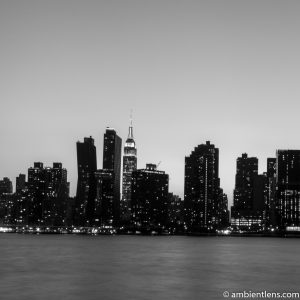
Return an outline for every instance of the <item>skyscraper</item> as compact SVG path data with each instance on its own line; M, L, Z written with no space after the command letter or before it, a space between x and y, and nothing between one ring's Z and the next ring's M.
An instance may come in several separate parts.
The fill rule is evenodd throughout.
M11 219L11 210L14 200L14 196L12 193L13 189L11 180L9 178L5 177L4 176L3 180L0 180L0 223L9 224Z
M122 189L121 212L121 219L124 221L129 221L131 213L131 190L132 176L132 172L137 169L137 150L133 135L133 131L132 120L131 120L128 137L125 143L124 149L123 162L123 174Z
M289 230L292 228L300 231L300 150L278 150L277 153L276 162L277 170L276 174L277 192L277 205L280 217L280 225L282 229Z
M61 163L53 163L53 167L44 167L42 162L35 162L34 167L28 168L28 182L27 186L28 190L24 191L26 194L21 194L17 201L18 213L15 217L17 223L25 222L30 225L40 225L55 226L64 225L64 221L69 193L69 184L67 181L67 170L63 168ZM27 212L24 214L24 210Z
M266 229L269 229L277 227L279 223L279 217L278 210L276 204L276 158L267 158L267 193L265 201L265 219Z
M224 194L220 188L219 169L219 149L208 141L206 143L196 146L189 157L185 157L185 173L184 196L185 223L189 231L208 231L213 230L219 227L221 223L219 209L222 207L219 202L224 200L223 195L220 199L220 194Z
M168 224L168 209L169 195L168 191L169 181L169 176L162 171L157 170L156 164L147 164L145 169L140 169L132 172L132 219L135 226L142 229L164 229Z
M96 152L96 148L94 144L94 139L91 137L85 138L83 143L77 141L77 154L78 176L77 188L75 205L74 220L74 224L83 226L88 225L86 226L92 225L94 215L96 192L96 185L95 172L97 169Z
M27 211L26 220L27 224L32 225L43 225L43 209L45 198L45 176L43 163L39 162L34 162L34 166L28 169L28 196L26 200Z
M43 214L44 224L48 226L57 226L65 224L65 218L67 206L67 202L69 197L69 184L67 181L67 170L62 167L62 163L54 162L52 168L48 167L44 168L45 178L45 200L43 210Z
M11 194L13 191L12 183L10 179L6 177L4 177L3 180L0 180L0 197L3 194Z
M105 170L107 172L112 173L111 180L113 180L112 186L112 192L110 193L107 190L107 195L109 194L113 194L113 221L114 225L118 224L120 216L120 187L121 181L120 183L121 169L121 153L122 141L113 128L106 128L106 131L104 135L103 163L103 171Z
M115 213L114 208L114 174L113 170L107 169L100 169L95 172L96 179L97 183L97 193L95 207L95 217L94 224L100 226L113 226L115 222L114 213Z
M264 191L266 187L266 175L258 175L258 159L255 157L249 157L245 152L242 156L237 158L237 168L235 181L234 198L233 206L231 210L231 222L233 227L237 229L257 230L262 228L263 222L264 198Z
M235 181L234 198L234 207L240 209L251 209L253 201L253 189L254 179L258 172L258 159L255 157L249 157L245 152L241 157L237 158L237 165Z
M183 216L184 218L183 211L184 211L183 206L183 202L181 198L177 195L172 194L174 193L169 193L168 196L168 222L172 232L182 231L183 223L184 221Z
M16 179L16 193L20 193L21 191L25 189L26 179L26 175L24 174L19 174L18 178L17 176Z

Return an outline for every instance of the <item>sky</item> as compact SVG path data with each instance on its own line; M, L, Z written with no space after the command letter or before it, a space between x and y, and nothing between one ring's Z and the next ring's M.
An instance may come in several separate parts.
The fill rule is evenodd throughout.
M97 149L98 168L102 168L103 135L107 126L114 127L124 143L127 137L131 108L133 112L134 135L138 151L138 168L144 168L146 163L160 163L159 169L168 172L170 180L169 191L184 197L184 158L190 154L194 147L209 140L219 149L219 172L221 186L228 195L231 204L235 181L236 159L243 153L259 158L259 173L266 171L266 157L275 157L277 149L300 149L299 127L300 105L300 1L239 1L226 0L218 1L137 0L87 1L65 0L40 1L0 0L0 135L1 139L0 178L9 176L15 183L15 177L20 173L26 173L36 160L50 167L53 162L61 162L68 171L68 179L71 183L71 195L75 195L77 179L76 142L87 136L93 136Z

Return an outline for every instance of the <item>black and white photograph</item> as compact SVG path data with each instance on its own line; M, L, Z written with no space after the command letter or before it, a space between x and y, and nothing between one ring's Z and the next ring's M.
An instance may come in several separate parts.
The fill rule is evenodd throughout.
M238 299L300 299L300 1L290 0L0 0L0 298L6 300L204 300Z

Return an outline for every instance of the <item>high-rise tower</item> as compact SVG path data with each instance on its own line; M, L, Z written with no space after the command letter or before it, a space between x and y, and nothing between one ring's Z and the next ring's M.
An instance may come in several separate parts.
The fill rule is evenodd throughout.
M243 153L242 156L237 158L235 184L233 204L231 211L231 224L234 229L239 230L243 230L258 231L263 229L263 212L265 208L265 199L267 191L267 174L258 175L258 159L255 157L248 157L247 153Z
M83 143L77 141L77 153L78 175L78 179L76 197L75 209L75 213L74 220L76 225L92 225L94 214L94 209L96 194L96 186L95 171L97 170L96 153L96 148L94 144L94 139L91 137L85 138Z
M158 228L162 229L166 227L168 223L168 207L169 195L168 191L169 187L169 176L163 171L157 170L157 166L154 164L147 164L145 169L140 169L132 172L132 217L134 225L138 228L143 228L154 229Z
M280 217L280 224L282 229L289 230L290 227L299 231L300 223L300 150L277 150L276 172L277 194L277 205Z
M223 215L220 211L221 207L220 202L220 198L223 202L224 198L220 196L222 192L220 188L219 169L219 149L208 141L206 143L198 146L192 151L191 155L185 158L185 174L184 197L185 223L188 229L194 231L208 231L216 229L223 223L219 216Z
M121 160L121 155L122 139L117 135L116 131L112 128L107 128L104 137L103 165L103 170L113 173L111 177L112 183L111 187L112 189L111 193L106 192L113 195L112 212L113 217L111 222L116 225L119 221L120 215L120 192Z
M123 162L123 172L122 189L121 212L121 221L129 221L131 213L131 198L132 192L131 188L132 180L132 172L137 169L137 150L133 135L132 117L129 128L128 138L125 143L124 149Z
M258 173L258 159L255 157L249 157L245 152L242 156L237 159L237 165L236 180L234 194L234 207L237 209L244 209L242 210L252 209L253 205L253 193L254 179Z

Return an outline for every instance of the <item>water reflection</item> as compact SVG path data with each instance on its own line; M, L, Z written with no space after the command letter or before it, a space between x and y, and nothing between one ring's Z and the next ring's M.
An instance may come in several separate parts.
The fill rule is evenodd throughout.
M261 291L299 291L298 285L300 258L299 250L300 239L217 237L185 237L163 236L150 237L138 236L110 236L34 235L0 234L0 261L1 265L0 286L3 299L141 299L222 299L222 291Z

